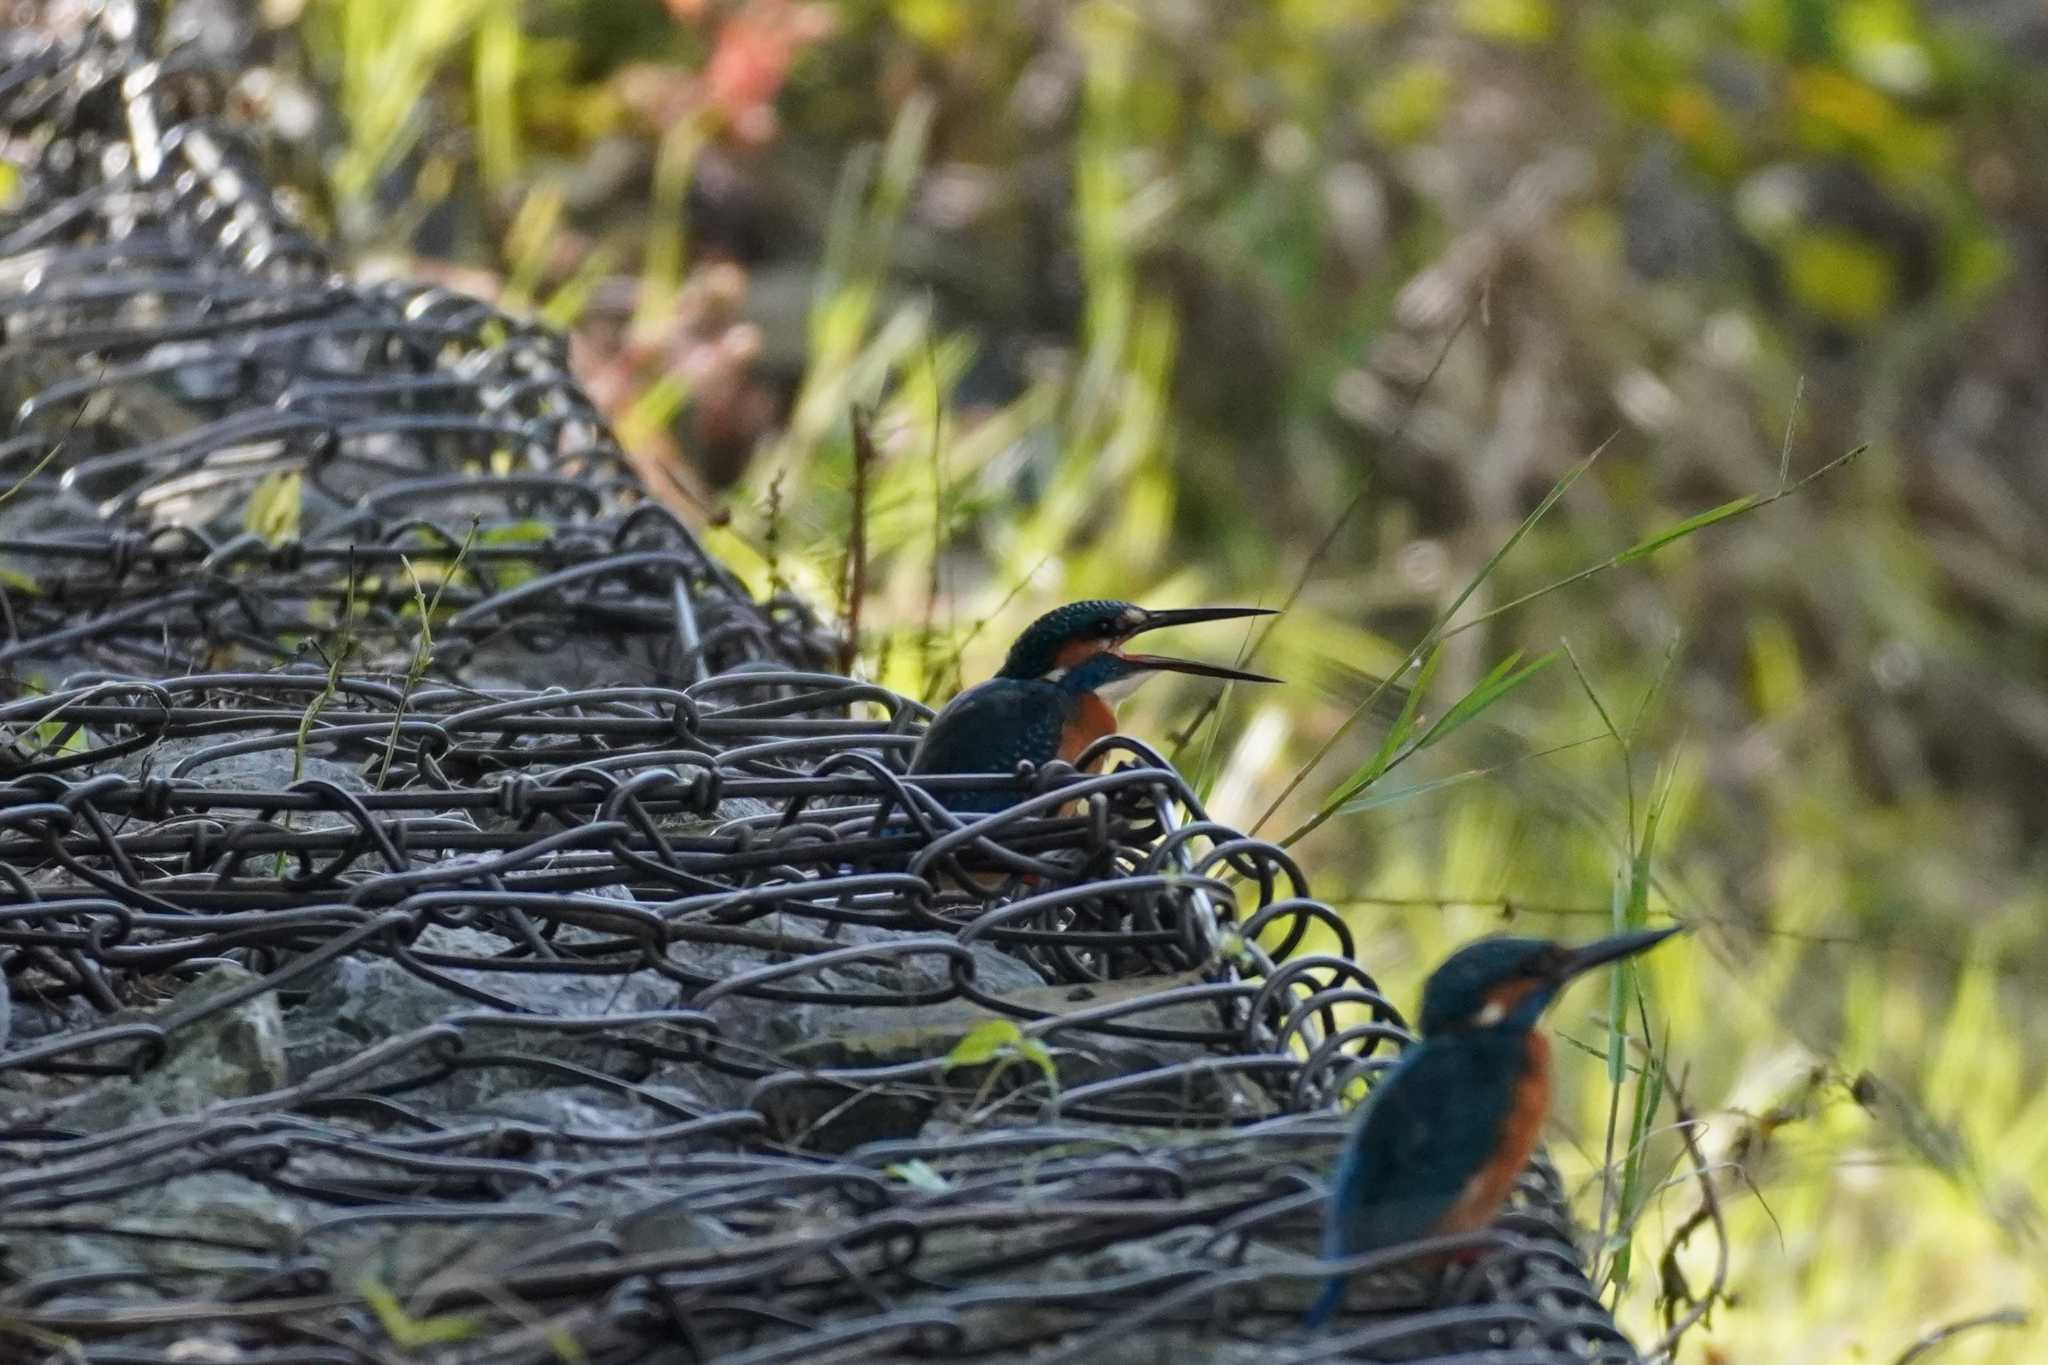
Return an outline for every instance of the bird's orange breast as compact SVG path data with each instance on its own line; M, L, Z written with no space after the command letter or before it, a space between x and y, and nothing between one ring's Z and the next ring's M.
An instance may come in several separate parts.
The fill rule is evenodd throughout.
M1116 715L1110 705L1093 692L1082 694L1074 711L1063 727L1057 757L1062 760L1073 763L1086 748L1097 740L1116 731L1117 725Z
M1542 1035L1533 1031L1527 1037L1527 1066L1517 1085L1492 1158L1469 1181L1439 1229L1446 1234L1475 1231L1489 1225L1502 1208L1538 1144L1548 1108L1550 1085L1548 1043Z

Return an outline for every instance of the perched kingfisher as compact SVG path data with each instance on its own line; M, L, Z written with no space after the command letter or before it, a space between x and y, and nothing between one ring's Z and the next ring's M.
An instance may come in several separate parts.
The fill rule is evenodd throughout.
M1685 927L1677 926L1617 935L1577 948L1537 939L1494 936L1467 945L1448 958L1429 978L1423 991L1420 1041L1379 1081L1363 1104L1338 1168L1326 1218L1323 1257L1337 1260L1430 1237L1476 1231L1493 1222L1536 1147L1547 1110L1550 1088L1549 1046L1535 1027L1542 1012L1571 980L1593 968L1642 952ZM1310 1328L1325 1322L1343 1299L1344 1279L1332 1278L1307 1317Z
M1012 773L1019 762L1073 761L1090 743L1117 730L1114 702L1160 671L1247 682L1277 682L1262 674L1168 657L1124 652L1123 645L1136 634L1172 626L1274 614L1267 609L1226 607L1151 611L1120 600L1092 600L1067 604L1037 619L1017 638L996 677L959 693L936 715L911 758L910 772L927 774ZM965 813L990 813L1016 803L1025 793L1014 789L950 793L941 798L949 808Z

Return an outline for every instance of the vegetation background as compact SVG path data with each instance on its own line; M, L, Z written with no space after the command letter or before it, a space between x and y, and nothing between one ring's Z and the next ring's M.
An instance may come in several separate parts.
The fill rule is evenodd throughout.
M2048 242L2048 11L2030 0L847 0L263 0L258 11L294 78L252 77L238 93L315 186L305 207L351 250L574 326L580 368L655 482L750 580L842 606L865 673L933 699L986 672L1031 615L1073 597L1288 606L1256 660L1290 685L1223 699L1159 683L1124 715L1197 777L1214 815L1292 842L1322 897L1351 906L1366 961L1401 1001L1451 944L1500 927L1564 938L1676 915L1702 930L1611 989L1585 986L1558 1011L1568 1087L1552 1132L1620 1317L1642 1343L1720 1287L1678 1358L1709 1363L2048 1359L2041 1209L2048 1190ZM856 457L848 406L873 407L874 458ZM229 0L185 0L201 29Z

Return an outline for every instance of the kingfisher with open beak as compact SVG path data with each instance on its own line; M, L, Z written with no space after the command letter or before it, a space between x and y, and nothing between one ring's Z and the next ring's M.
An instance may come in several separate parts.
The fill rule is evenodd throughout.
M1092 600L1067 604L1037 619L1017 638L996 677L960 692L936 715L913 754L909 770L914 774L1014 773L1019 762L1074 761L1094 741L1117 731L1114 703L1159 672L1173 672L1225 680L1266 683L1279 680L1249 671L1162 656L1126 652L1123 645L1136 635L1166 627L1274 614L1269 609L1228 607L1151 611L1123 601ZM947 794L940 799L951 809L965 813L989 813L1017 803L1026 793L1015 788Z
M1333 1261L1428 1238L1478 1231L1493 1223L1538 1144L1550 1099L1549 1046L1536 1026L1543 1011L1573 979L1595 968L1642 952L1685 928L1675 926L1616 935L1576 948L1537 939L1494 936L1465 945L1429 977L1423 993L1420 1041L1375 1085L1363 1105L1337 1169L1325 1224L1323 1257ZM1307 1317L1310 1328L1323 1324L1342 1301L1345 1281L1332 1278Z

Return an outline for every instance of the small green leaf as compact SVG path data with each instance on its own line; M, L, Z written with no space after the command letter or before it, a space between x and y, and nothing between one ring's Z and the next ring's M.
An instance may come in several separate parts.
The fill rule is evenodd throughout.
M481 1324L475 1319L452 1314L445 1314L427 1318L415 1318L407 1312L396 1296L373 1275L365 1275L358 1280L356 1288L378 1319L381 1326L394 1345L406 1350L470 1340L480 1334Z
M0 586L28 593L36 593L38 589L34 579L28 575L12 569L0 567Z
M244 510L244 527L273 545L299 536L301 521L302 477L297 470L273 470L262 478L255 487Z
M546 541L553 532L553 528L546 523L533 520L521 520L478 531L475 538L478 544L495 546L514 545L537 545Z
M1057 1064L1049 1047L1037 1037L1021 1040L1014 1048L1015 1054L1038 1067L1056 1094L1059 1084Z
M993 1019L980 1024L963 1037L946 1056L944 1063L948 1069L965 1066L981 1065L993 1060L1006 1049L1015 1047L1023 1041L1021 1029L1013 1020Z
M937 1194L950 1192L952 1184L921 1158L906 1162L892 1164L884 1168L887 1173L920 1192Z
M1751 494L1740 497L1691 517L1653 534L1622 552L1613 561L1616 565L1625 564L1648 556L1664 546L1706 527L1748 511L1760 502L1759 495Z
M42 756L83 753L88 746L83 727L60 717L39 722L33 729Z

